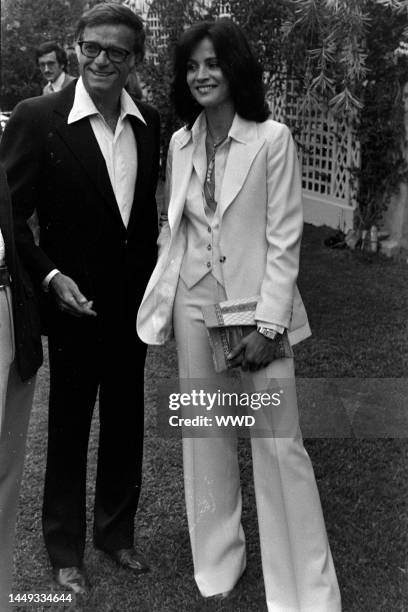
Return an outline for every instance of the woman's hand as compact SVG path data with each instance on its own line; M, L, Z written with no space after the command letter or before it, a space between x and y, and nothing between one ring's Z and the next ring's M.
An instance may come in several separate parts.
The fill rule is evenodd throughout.
M228 356L229 363L229 367L234 367L241 366L244 371L257 371L267 366L275 358L276 350L276 339L271 339L267 338L255 330L242 339L236 347L235 346Z

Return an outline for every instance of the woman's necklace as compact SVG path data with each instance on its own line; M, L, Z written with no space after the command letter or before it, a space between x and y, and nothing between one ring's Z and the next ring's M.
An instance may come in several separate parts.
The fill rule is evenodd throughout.
M229 124L226 130L224 126L224 128L221 132L221 136L214 134L210 128L209 124L207 122L207 136L209 145L215 148L219 147L226 139L228 137L228 133L230 128Z
M208 147L210 150L209 154L207 150L207 169L204 190L205 195L208 206L214 211L217 205L215 198L215 180L214 176L215 164L215 159L217 150L224 141L228 138L228 133L216 141L208 127L207 130L207 135Z
M215 138L208 126L207 127L207 132L208 140L212 147L216 148L225 141L228 135L228 134L229 128L226 133L225 130L223 134L221 137Z

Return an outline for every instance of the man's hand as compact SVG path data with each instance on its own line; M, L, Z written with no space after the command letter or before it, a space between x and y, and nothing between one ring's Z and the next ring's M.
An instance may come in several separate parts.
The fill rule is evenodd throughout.
M49 287L53 292L60 309L74 316L80 317L86 315L91 316L95 316L98 314L92 309L93 301L88 301L84 295L80 291L76 283L69 277L59 272L50 280Z
M269 339L259 333L255 330L242 339L236 347L235 346L228 356L229 363L229 367L236 367L240 365L243 370L257 371L267 366L274 359L276 351L276 339Z

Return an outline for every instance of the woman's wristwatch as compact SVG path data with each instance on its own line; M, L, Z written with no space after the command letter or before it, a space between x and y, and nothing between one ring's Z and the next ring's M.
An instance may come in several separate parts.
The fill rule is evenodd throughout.
M258 333L271 340L273 340L280 334L275 330L273 329L260 326L257 326L257 329Z

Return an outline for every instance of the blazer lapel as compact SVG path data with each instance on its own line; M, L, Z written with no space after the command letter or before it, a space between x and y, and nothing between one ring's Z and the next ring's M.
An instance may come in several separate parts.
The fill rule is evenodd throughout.
M168 219L171 232L173 233L179 225L182 214L193 167L193 148L194 146L192 141L186 143L184 139L190 135L183 134L180 139L174 146L172 161L172 191L168 209ZM177 191L173 186L178 186Z
M201 185L204 185L207 169L206 158L205 139L201 137L194 146L192 158L194 168L198 176Z
M75 158L79 161L88 177L98 190L102 199L108 206L116 219L123 225L119 210L112 187L104 158L101 152L88 118L85 118L68 125L67 119L73 103L75 87L70 85L63 91L68 93L54 110L55 116L55 130L66 144Z
M223 179L219 204L221 217L236 197L243 186L251 166L258 152L264 143L264 139L258 139L254 141L244 142L232 139L228 158Z
M146 125L136 117L128 115L132 127L134 132L137 145L137 175L133 202L128 225L128 233L133 229L138 218L140 219L139 214L143 203L145 199L144 191L149 182L148 179L152 166L153 146L154 145L152 133L148 125Z

